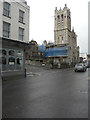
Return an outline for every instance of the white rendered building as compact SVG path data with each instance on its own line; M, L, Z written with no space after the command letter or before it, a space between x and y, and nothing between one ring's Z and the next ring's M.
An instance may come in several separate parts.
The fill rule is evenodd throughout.
M22 0L3 0L5 1L0 1L0 33L0 40L2 43L2 47L0 49L1 52L0 53L3 53L0 56L2 59L2 76L5 77L11 76L14 75L16 76L16 74L19 75L24 75L24 71L25 67L24 66L25 58L24 54L25 50L25 46L29 41L29 17L30 7L28 6L26 1Z

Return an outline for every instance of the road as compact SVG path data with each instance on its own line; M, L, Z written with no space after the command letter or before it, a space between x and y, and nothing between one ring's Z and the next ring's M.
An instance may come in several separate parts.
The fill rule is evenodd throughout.
M88 70L85 72L78 72L76 73L72 70L74 69L60 70L62 69L52 70L54 69L49 70L39 67L33 67L29 68L28 66L28 74L26 78L18 80L15 80L3 81L3 88L2 92L3 94L2 96L3 100L2 98L3 105L2 103L3 119L4 117L9 118L88 118Z

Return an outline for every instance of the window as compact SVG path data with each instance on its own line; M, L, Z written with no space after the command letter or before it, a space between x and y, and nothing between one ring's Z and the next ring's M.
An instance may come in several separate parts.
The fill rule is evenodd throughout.
M64 28L64 24L62 22L62 30Z
M15 58L11 57L10 56L8 63L10 65L14 65L15 63Z
M60 30L60 24L59 22L58 27Z
M2 64L4 64L5 66L6 62L6 58L4 57L2 57Z
M60 16L58 14L57 18L60 19Z
M8 18L10 15L10 4L8 2L4 2L3 5L3 15L7 16Z
M61 16L63 22L63 13Z
M63 41L63 36L62 39Z
M22 52L20 51L18 51L17 54L17 56L22 56Z
M2 55L7 55L7 54L6 50L2 50Z
M63 29L61 33L62 35L63 37Z
M20 60L21 59L17 58L17 64L20 64Z
M19 22L23 23L24 21L24 12L20 10L19 11Z
M24 29L23 28L19 28L19 40L23 41L24 37Z
M9 38L10 32L10 24L5 22L3 22L3 37L5 37Z
M14 56L15 54L16 53L12 50L10 50L9 53L9 55Z
M59 42L59 36L58 38L58 44Z

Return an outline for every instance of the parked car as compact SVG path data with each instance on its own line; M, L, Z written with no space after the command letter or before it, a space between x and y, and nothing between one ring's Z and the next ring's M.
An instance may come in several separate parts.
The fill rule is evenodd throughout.
M81 63L79 63L75 65L75 70L74 68L75 72L80 71L84 71L85 72L87 68L86 68L85 64Z
M89 68L89 66L88 62L86 62L82 63L87 67L85 68Z

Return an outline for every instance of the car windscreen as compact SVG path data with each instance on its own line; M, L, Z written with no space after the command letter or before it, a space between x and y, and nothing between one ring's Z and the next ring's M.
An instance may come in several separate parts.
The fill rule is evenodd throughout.
M82 66L82 64L77 64L77 66Z

